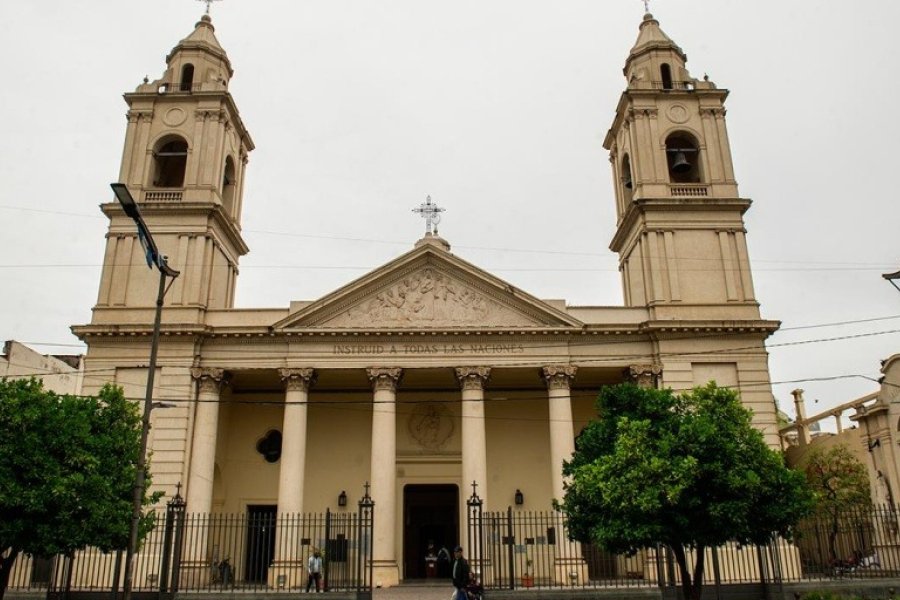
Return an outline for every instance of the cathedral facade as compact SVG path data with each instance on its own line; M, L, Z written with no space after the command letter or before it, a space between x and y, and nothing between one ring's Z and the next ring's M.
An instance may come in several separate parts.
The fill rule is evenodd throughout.
M594 399L601 386L627 381L682 390L711 381L736 388L772 446L779 440L764 343L779 322L762 319L753 288L743 215L751 203L737 192L723 108L728 92L688 74L685 54L647 13L625 65L625 87L605 142L614 174L618 227L609 247L619 255L625 303L618 307L570 306L537 298L455 255L448 242L429 230L408 252L323 297L270 308L235 309L234 298L240 258L249 251L241 232L244 178L254 144L228 88L233 70L207 15L170 51L164 76L124 95L129 109L119 181L127 185L168 264L180 273L166 294L153 398L166 407L153 410L149 445L154 487L171 497L180 489L190 513L287 514L352 509L367 485L375 506L373 541L375 583L386 586L423 575L420 558L428 542L450 547L463 537L466 500L475 488L488 509L547 510L564 492L561 464L571 455L578 432L594 415ZM158 275L146 267L133 221L115 201L100 206L109 220L104 267L91 323L72 327L86 345L84 393L94 393L106 379L124 387L129 397L144 397Z

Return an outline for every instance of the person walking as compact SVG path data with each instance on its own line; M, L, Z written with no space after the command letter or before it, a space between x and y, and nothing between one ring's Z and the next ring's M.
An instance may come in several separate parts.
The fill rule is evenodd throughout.
M321 590L320 587L320 583L322 575L322 561L320 552L317 549L308 560L308 579L306 591L308 593L314 581L315 583L315 590L318 594Z
M452 583L456 590L456 596L455 600L467 600L467 595L466 588L469 584L470 578L470 567L467 561L463 556L463 548L457 545L454 550L454 559L451 570L452 576Z

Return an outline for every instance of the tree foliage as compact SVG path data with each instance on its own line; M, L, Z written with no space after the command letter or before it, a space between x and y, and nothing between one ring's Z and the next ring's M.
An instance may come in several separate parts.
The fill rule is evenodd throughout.
M137 459L139 454L141 422L136 406L124 398L121 388L106 385L96 397L78 397L45 391L40 380L0 380L0 552L4 552L0 572L0 600L5 590L14 560L20 552L41 556L70 553L85 546L95 546L105 551L126 548L129 533ZM148 515L141 523L142 534L153 525ZM145 505L159 499L145 495Z
M868 514L872 506L872 502L867 467L857 459L846 445L839 445L826 449L819 447L813 448L803 460L803 468L808 483L814 494L816 516L828 524L829 553L833 563L839 559L837 551L837 540L843 519L859 518Z
M817 512L821 511L831 514L858 509L869 509L871 505L871 495L867 467L857 459L846 445L838 445L827 449L817 447L812 449L803 461L803 468L808 482L815 496Z
M589 423L576 441L576 452L563 469L569 480L561 507L568 515L570 534L577 539L596 543L613 552L625 552L661 544L670 547L678 562L686 598L699 598L704 570L704 549L734 540L743 543L766 544L774 533L790 537L794 524L811 509L812 497L801 473L787 469L780 454L769 448L751 422L751 413L742 406L735 392L709 384L678 396L670 390L647 389L628 384L603 388L597 403L598 419ZM693 575L690 571L685 549L697 549Z

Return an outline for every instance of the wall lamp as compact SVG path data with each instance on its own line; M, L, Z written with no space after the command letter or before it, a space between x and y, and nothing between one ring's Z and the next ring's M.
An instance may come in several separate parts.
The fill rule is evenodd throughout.
M524 495L520 489L517 489L515 493L514 498L515 505L520 506L524 504Z
M338 506L341 507L346 507L347 505L347 496L346 491L342 490L338 497Z
M900 271L892 273L884 274L881 276L885 279L899 291L900 291L900 286L898 286L897 281L900 281Z

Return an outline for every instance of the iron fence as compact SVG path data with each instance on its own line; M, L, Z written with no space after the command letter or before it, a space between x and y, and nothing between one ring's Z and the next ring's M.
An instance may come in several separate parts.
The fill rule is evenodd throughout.
M320 586L325 591L355 591L358 598L370 598L372 583L372 532L374 504L367 494L359 504L359 511L294 514L277 514L272 507L250 507L244 514L186 514L184 504L178 497L163 511L156 514L155 525L145 537L135 558L132 591L152 592L171 599L178 592L218 591L274 592L303 590ZM90 548L69 555L44 558L21 554L12 568L8 590L45 590L49 599L70 593L109 591L112 598L123 585L124 551L106 553ZM321 576L318 582L308 577L308 560L317 550L321 556Z
M468 504L468 544L472 566L486 589L602 587L669 587L681 585L681 576L671 549L662 545L638 549L628 554L611 553L598 546L576 542L568 538L564 514L556 511L534 512L510 508L502 512L482 511L480 499L473 495ZM900 578L900 507L882 506L863 510L843 511L837 514L820 513L799 523L794 541L774 537L767 545L757 546L733 542L704 550L704 584L709 585L764 585L849 578ZM685 549L686 561L691 573L700 557L697 549Z

